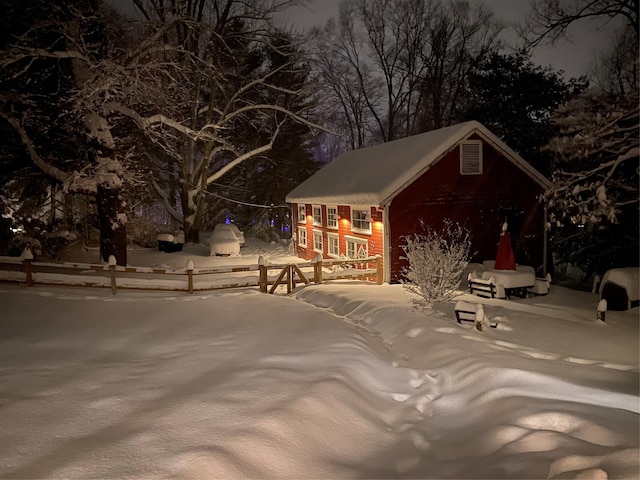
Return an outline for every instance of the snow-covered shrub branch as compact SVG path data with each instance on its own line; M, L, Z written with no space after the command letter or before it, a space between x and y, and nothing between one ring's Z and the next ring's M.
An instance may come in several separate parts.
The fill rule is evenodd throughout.
M553 187L545 197L549 210L549 223L551 243L556 264L576 264L587 274L603 274L608 268L637 265L639 260L638 225L640 208L639 171L640 152L638 132L640 128L638 102L633 96L615 98L603 95L585 94L562 108L555 117L560 131L547 147L555 157Z
M637 99L630 98L612 99L600 96L583 96L559 110L556 120L561 132L546 147L553 152L556 160L556 168L553 177L554 188L546 196L552 214L551 221L558 226L568 222L578 225L605 222L617 223L621 207L638 201L638 161L640 154L638 133L640 126Z
M438 302L449 300L455 296L460 279L469 262L471 244L469 231L457 224L447 221L441 231L423 227L425 233L418 233L405 237L406 243L403 247L409 265L402 270L405 278L403 285L405 289L420 296L426 307Z

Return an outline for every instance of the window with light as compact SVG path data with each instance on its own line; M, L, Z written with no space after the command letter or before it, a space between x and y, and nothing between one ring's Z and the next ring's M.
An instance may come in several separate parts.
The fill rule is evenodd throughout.
M314 231L313 234L313 239L314 243L313 245L314 251L321 253L323 252L323 245L322 232L318 231Z
M307 231L305 227L299 227L298 230L298 245L304 247L308 246L307 245Z
M328 242L327 249L329 255L332 256L338 257L340 253L339 250L339 236L336 234L327 234L327 238Z
M338 228L338 218L337 207L327 207L327 226L330 228Z
M352 229L361 233L371 233L371 217L369 209L351 209L352 217Z
M306 208L305 204L298 204L298 222L303 223L307 222L306 221Z
M347 237L346 241L347 251L347 257L355 259L358 258L364 258L368 257L368 242L365 240Z
M322 224L322 213L321 206L314 205L312 208L313 224L319 226L323 225Z

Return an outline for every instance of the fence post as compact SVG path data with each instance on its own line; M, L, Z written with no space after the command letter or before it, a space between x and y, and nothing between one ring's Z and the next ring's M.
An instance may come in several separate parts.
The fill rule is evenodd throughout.
M116 278L115 274L116 264L116 259L114 255L110 255L108 259L108 264L110 269L111 285L111 291L114 296L116 293Z
M601 299L603 300L600 300L597 306L596 319L605 322L607 307L607 300L605 299Z
M287 268L287 291L288 295L293 289L293 276L294 272L292 267L290 263Z
M31 249L26 246L22 253L22 258L25 272L26 276L26 285L29 287L33 287L34 283L32 273L32 267L33 255Z
M263 256L259 256L258 260L259 272L259 288L261 293L267 293L268 280L267 279L267 270L265 258Z
M189 294L193 294L193 272L194 266L192 260L188 260L187 265L186 263L186 268L188 275L188 292Z
M377 254L376 257L376 280L378 285L382 285L383 281L382 260L382 259L381 255Z
M317 285L322 283L322 255L319 253L317 253L313 261L314 277L314 281Z

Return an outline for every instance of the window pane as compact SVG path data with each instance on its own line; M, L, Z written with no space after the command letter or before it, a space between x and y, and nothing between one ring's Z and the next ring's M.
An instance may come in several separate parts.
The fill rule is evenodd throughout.
M337 227L337 209L335 208L327 208L327 225L330 227Z

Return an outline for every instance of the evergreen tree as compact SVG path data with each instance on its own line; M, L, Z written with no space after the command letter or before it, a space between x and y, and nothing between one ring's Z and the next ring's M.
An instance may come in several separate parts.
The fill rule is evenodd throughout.
M513 54L504 54L494 53L469 76L469 99L463 119L480 121L543 174L550 176L552 157L551 153L541 151L541 147L547 144L556 131L553 116L554 111L574 94L585 88L586 84L584 79L573 79L567 82L562 77L562 72L534 65L528 52L520 51Z

